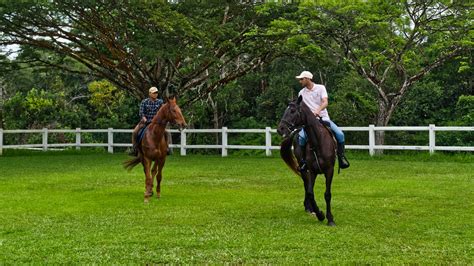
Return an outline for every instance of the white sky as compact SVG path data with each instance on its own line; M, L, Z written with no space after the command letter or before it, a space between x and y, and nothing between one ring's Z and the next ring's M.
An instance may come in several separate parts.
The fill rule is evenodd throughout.
M16 45L0 46L0 54L5 54L10 53L8 57L8 58L12 60L15 59L20 48L19 49L19 45L18 45L14 44Z

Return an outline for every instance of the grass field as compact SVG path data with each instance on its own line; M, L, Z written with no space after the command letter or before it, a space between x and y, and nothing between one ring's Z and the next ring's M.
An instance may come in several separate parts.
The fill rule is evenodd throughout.
M110 264L139 263L202 263L211 264L232 263L271 264L316 263L321 264L360 263L381 264L474 264L474 164L470 155L461 159L453 156L427 158L422 156L385 156L381 158L368 158L364 156L352 156L351 168L335 176L333 187L333 211L337 227L329 227L306 214L303 207L303 188L301 180L292 174L278 157L243 157L231 156L226 158L207 156L169 157L165 167L161 199L153 199L149 205L143 204L144 180L141 165L129 173L122 169L121 162L127 157L123 154L83 153L48 153L16 154L0 157L0 264L33 263L106 263ZM323 178L317 178L316 196L319 206L325 208L323 197Z

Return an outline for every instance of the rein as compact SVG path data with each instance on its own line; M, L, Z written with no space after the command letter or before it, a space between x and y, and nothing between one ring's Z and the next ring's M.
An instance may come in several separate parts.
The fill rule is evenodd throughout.
M305 128L304 124L303 126L297 127L292 130L289 135L289 138L293 138L295 134L296 134L301 130Z

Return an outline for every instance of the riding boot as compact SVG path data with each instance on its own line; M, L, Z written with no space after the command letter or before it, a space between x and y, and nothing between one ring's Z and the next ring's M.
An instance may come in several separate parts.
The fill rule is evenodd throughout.
M344 143L338 143L337 146L337 151L339 166L342 169L348 168L350 165L350 164L344 154Z
M143 125L141 121L134 129L132 133L132 148L128 154L131 156L138 156L138 148L139 142L138 144L137 137L138 133L142 127Z
M128 154L128 155L133 156L138 156L138 146L136 138L136 136L135 131L132 135L132 147Z
M136 143L134 143L130 152L129 153L130 156L136 156L134 157L138 156L138 144Z
M303 172L307 171L306 153L306 147L304 146L300 146L301 150L301 152L302 158L299 163L299 169L297 169L301 172Z

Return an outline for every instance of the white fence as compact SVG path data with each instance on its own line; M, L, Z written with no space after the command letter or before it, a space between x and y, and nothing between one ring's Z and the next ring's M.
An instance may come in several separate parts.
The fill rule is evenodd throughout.
M132 147L131 143L114 143L114 133L132 133L132 129L115 129L111 128L105 129L51 129L44 128L40 130L6 130L0 129L0 156L3 152L3 149L18 148L38 148L45 151L50 148L65 147L74 147L79 150L82 147L107 147L109 153L113 153L115 147ZM369 145L346 145L346 149L355 149L368 150L370 155L374 155L376 150L428 150L431 154L437 151L474 151L474 146L436 146L435 136L437 131L474 131L474 127L437 127L432 124L428 126L398 127L376 127L372 124L367 127L340 127L344 131L363 131L368 132L368 140ZM267 156L271 156L272 150L276 150L280 148L279 146L272 146L272 134L276 134L276 129L271 129L269 126L264 129L230 129L224 127L220 129L187 129L180 131L173 129L169 132L180 134L180 144L171 144L171 148L180 148L180 154L185 157L187 149L220 149L222 156L228 156L228 149L250 149L265 150ZM375 131L428 131L429 141L428 146L381 145L375 145ZM265 145L256 146L254 145L229 145L228 142L229 135L233 133L258 133L265 134ZM18 134L21 133L31 133L42 134L42 143L35 144L5 145L3 140L5 134ZM215 145L187 145L187 133L217 133L221 134L221 144ZM51 133L75 133L75 143L48 143L48 135ZM107 143L86 143L82 142L81 133L107 133Z

